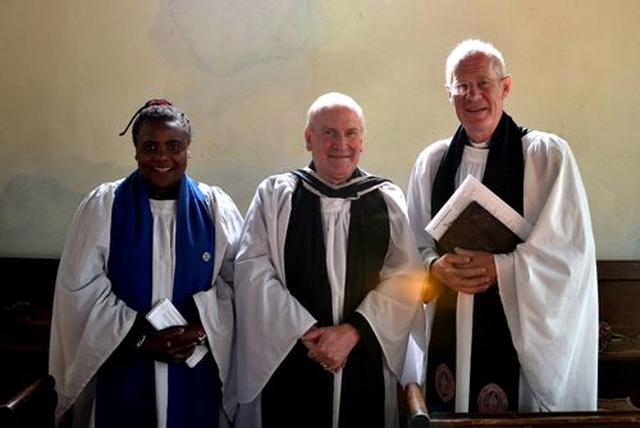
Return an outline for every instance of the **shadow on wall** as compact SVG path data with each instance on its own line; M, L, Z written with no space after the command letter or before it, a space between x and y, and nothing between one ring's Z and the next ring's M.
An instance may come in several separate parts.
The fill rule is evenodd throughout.
M59 258L61 254L67 229L78 206L85 195L74 192L64 186L55 178L48 176L43 176L22 174L13 176L0 196L0 256L13 257L48 257Z

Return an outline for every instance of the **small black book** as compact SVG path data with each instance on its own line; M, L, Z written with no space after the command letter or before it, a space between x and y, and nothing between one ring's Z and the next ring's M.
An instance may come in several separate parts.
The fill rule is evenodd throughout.
M472 200L468 205L450 225L448 229L436 243L438 254L453 253L456 246L464 249L484 251L496 254L512 252L522 240L519 236L476 201Z

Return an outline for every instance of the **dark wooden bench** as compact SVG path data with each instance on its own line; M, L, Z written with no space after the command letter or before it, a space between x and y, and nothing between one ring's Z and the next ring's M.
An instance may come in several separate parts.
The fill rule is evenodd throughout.
M59 259L0 257L0 273L5 282L0 289L0 402L6 402L47 375L48 363L48 348L53 294ZM613 334L600 355L598 397L617 399L628 397L635 406L640 406L640 260L599 260L598 265L600 320L608 323ZM419 388L405 391L408 405L413 407L411 417L416 426L424 426L428 418L425 406L421 413L419 403L423 398ZM591 424L592 418L606 415L585 415L573 414L585 425ZM625 411L625 417L616 420L626 423L636 423L635 416ZM470 422L480 424L481 420L476 417L456 415ZM555 415L561 418L547 423L556 423L569 415ZM606 417L618 417L609 412ZM534 415L533 419L541 418Z
M45 375L24 388L6 402L0 405L0 427L5 428L53 428L55 425L55 410L57 403L57 395L54 388L55 384L53 376Z
M592 412L517 413L494 415L466 414L429 414L421 388L416 384L407 385L405 393L411 427L474 427L481 426L522 427L593 426L640 427L640 412L637 408L640 404L640 260L598 260L599 320L608 326L601 341L601 351L599 361L599 380L598 393L600 410Z
M20 391L47 374L48 370L48 352L53 294L59 261L58 259L0 257L0 274L4 282L0 288L0 403L8 400Z
M598 411L538 413L471 414L467 413L428 413L421 387L416 383L410 383L405 389L410 416L409 428L470 427L492 426L505 427L550 427L569 426L582 427L586 426L599 427L640 427L640 411L633 407L628 399L619 399L607 401L613 410L603 409Z
M607 323L610 328L611 335L608 340L604 339L600 357L599 372L599 389L598 396L602 398L629 397L636 406L640 408L640 260L603 260L598 262L600 317L601 323Z

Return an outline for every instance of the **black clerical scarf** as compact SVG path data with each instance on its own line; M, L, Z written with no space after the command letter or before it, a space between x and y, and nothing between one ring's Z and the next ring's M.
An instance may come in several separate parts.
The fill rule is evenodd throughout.
M347 265L344 304L344 321L353 324L361 334L361 339L351 352L342 375L342 382L339 426L343 428L354 427L384 427L384 412L385 404L382 353L376 337L365 319L355 311L368 292L375 288L380 281L380 272L388 250L390 231L388 209L378 187L387 180L372 176L365 176L357 169L351 185L335 188L326 185L306 170L291 171L300 178L292 196L292 205L285 246L285 266L287 289L318 321L318 326L333 326L331 294L326 265L326 253L319 195L352 199L347 250ZM283 361L269 381L262 393L262 420L264 428L288 426L321 427L328 428L332 426L333 402L333 375L307 357L307 349L299 342Z
M517 354L514 348L497 287L493 286L486 291L474 296L469 412L518 411L519 364ZM427 402L431 411L453 412L455 405L456 317L457 292L447 287L440 288L429 348L427 374ZM523 203L524 161L522 143L522 137L529 131L517 125L504 111L501 119L490 141L488 158L482 182L518 212L523 213ZM447 151L440 164L434 180L432 192L432 218L455 191L455 178L468 138L464 127L460 126L456 132Z

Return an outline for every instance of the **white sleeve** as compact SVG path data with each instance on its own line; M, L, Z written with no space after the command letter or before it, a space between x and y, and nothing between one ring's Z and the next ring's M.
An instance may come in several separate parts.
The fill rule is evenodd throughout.
M259 187L247 213L236 260L235 273L237 324L238 376L238 402L249 403L255 399L276 369L298 340L316 321L311 315L290 293L286 287L284 265L284 246L291 207L291 196L295 183L294 179L284 175L265 180Z
M523 373L542 408L548 410L595 410L597 398L598 303L595 247L586 193L574 158L566 142L551 134L533 132L525 137L524 217L534 226L530 237L512 253L495 256L501 298L515 347L518 353Z
M223 406L230 420L233 420L237 402L237 387L235 367L233 363L235 359L234 339L235 329L234 300L234 264L239 242L243 219L235 204L229 196L218 187L199 184L201 189L207 195L215 229L215 255L212 287L194 295L194 300L198 309L199 316L206 333L209 338L208 343L218 367L223 393Z
M112 291L110 282L106 275L110 236L111 210L116 183L107 183L94 190L79 206L68 231L58 270L54 295L49 356L49 370L55 379L58 396L57 416L62 415L73 403L101 366L125 337L135 321L136 312L124 304Z
M389 184L382 187L381 190L387 204L390 224L390 240L387 254L380 275L381 281L365 298L357 309L368 321L380 344L388 365L396 377L401 378L410 333L414 327L414 339L423 344L424 331L419 329L425 324L415 318L422 319L422 295L424 283L424 269L408 221L405 200L401 190L397 186Z

